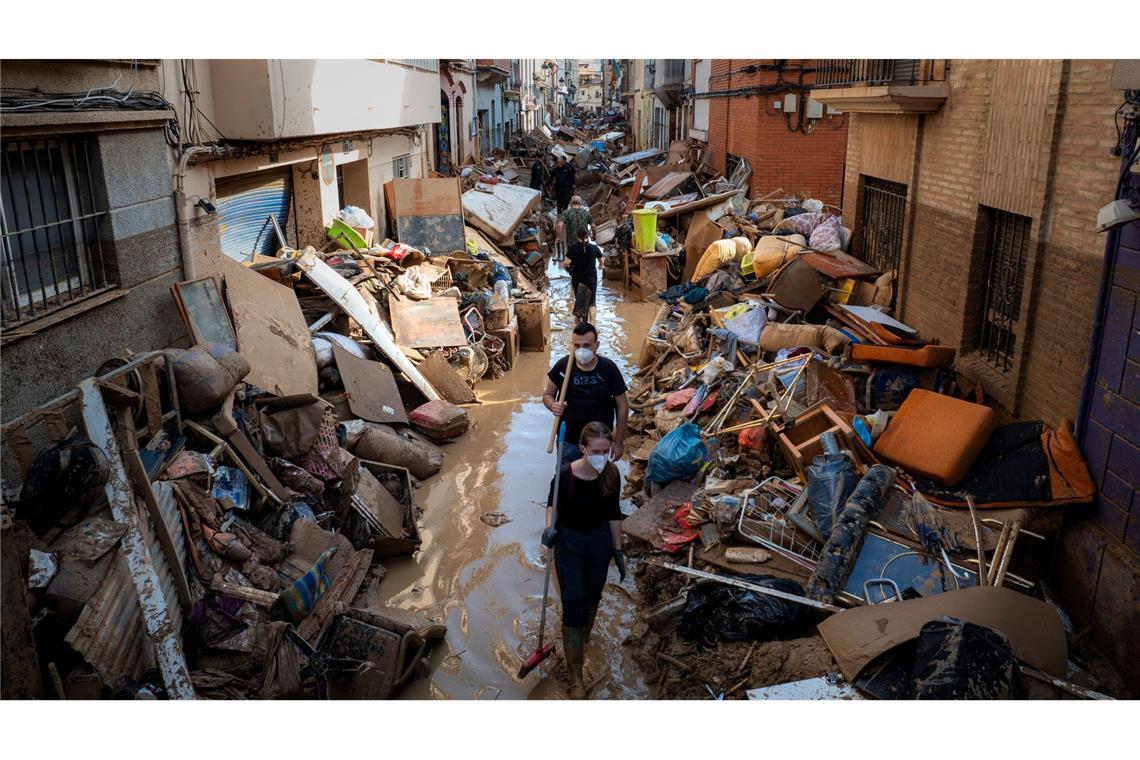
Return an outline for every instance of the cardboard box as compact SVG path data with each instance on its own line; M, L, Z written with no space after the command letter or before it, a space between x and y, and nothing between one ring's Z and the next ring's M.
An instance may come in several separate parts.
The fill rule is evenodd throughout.
M373 539L374 559L379 559L410 555L419 549L422 541L416 519L413 487L411 475L406 468L373 461L361 460L361 464L374 475L404 508L404 526L411 535L410 537L389 537L376 534Z
M520 301L515 304L515 311L518 323L521 349L528 351L545 351L549 348L551 336L550 325L549 302L545 293L536 298Z
M514 318L515 314L514 304L509 304L504 308L489 308L486 315L485 322L485 329L489 332L506 329Z
M489 333L503 340L504 344L504 354L509 368L513 368L520 351L520 337L519 322L517 318L513 318L506 328L495 330L488 330Z

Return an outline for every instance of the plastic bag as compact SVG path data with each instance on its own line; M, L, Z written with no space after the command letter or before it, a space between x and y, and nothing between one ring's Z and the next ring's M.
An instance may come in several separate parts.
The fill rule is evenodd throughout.
M681 425L662 438L655 447L650 457L646 478L648 482L664 484L674 480L691 476L697 472L701 464L708 455L708 449L701 438L700 427L690 422Z
M374 227L375 223L367 213L362 209L356 206L348 205L338 212L337 218L354 228L366 229L370 229Z
M842 454L822 454L815 457L807 470L808 483L806 496L809 509L816 526L825 539L830 537L835 520L858 482L858 478L854 464L850 458Z
M795 635L809 619L810 608L802 604L712 581L701 581L690 590L685 607L678 622L677 630L684 639L710 645L723 642L754 640L764 641ZM803 597L804 592L800 584L792 580L768 575L741 575L738 579L748 583Z

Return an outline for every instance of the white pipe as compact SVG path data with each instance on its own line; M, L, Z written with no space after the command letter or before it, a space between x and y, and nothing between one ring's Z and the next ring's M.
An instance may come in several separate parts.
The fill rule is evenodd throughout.
M192 146L183 150L179 158L178 168L175 176L176 188L174 192L174 197L179 244L184 279L191 280L196 278L196 268L190 245L190 221L186 212L187 200L184 190L184 181L189 161L193 156L205 153L219 155L226 153L225 149L214 146Z

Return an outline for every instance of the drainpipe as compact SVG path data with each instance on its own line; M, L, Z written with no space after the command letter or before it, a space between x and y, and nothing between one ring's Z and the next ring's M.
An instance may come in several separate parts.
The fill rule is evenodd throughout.
M188 280L195 279L196 275L196 269L190 246L190 220L187 215L186 206L186 196L184 192L184 180L189 161L193 157L200 154L223 155L229 151L215 146L202 146L198 145L186 148L181 153L175 178L176 182L174 197L179 244L184 278Z

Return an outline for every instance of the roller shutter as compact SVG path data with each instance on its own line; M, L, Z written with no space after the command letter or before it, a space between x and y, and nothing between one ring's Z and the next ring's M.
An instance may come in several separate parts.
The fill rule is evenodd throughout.
M254 252L269 255L274 254L279 246L269 215L273 214L284 232L292 203L292 186L291 169L285 168L216 179L217 208L222 252L236 260L248 260Z

